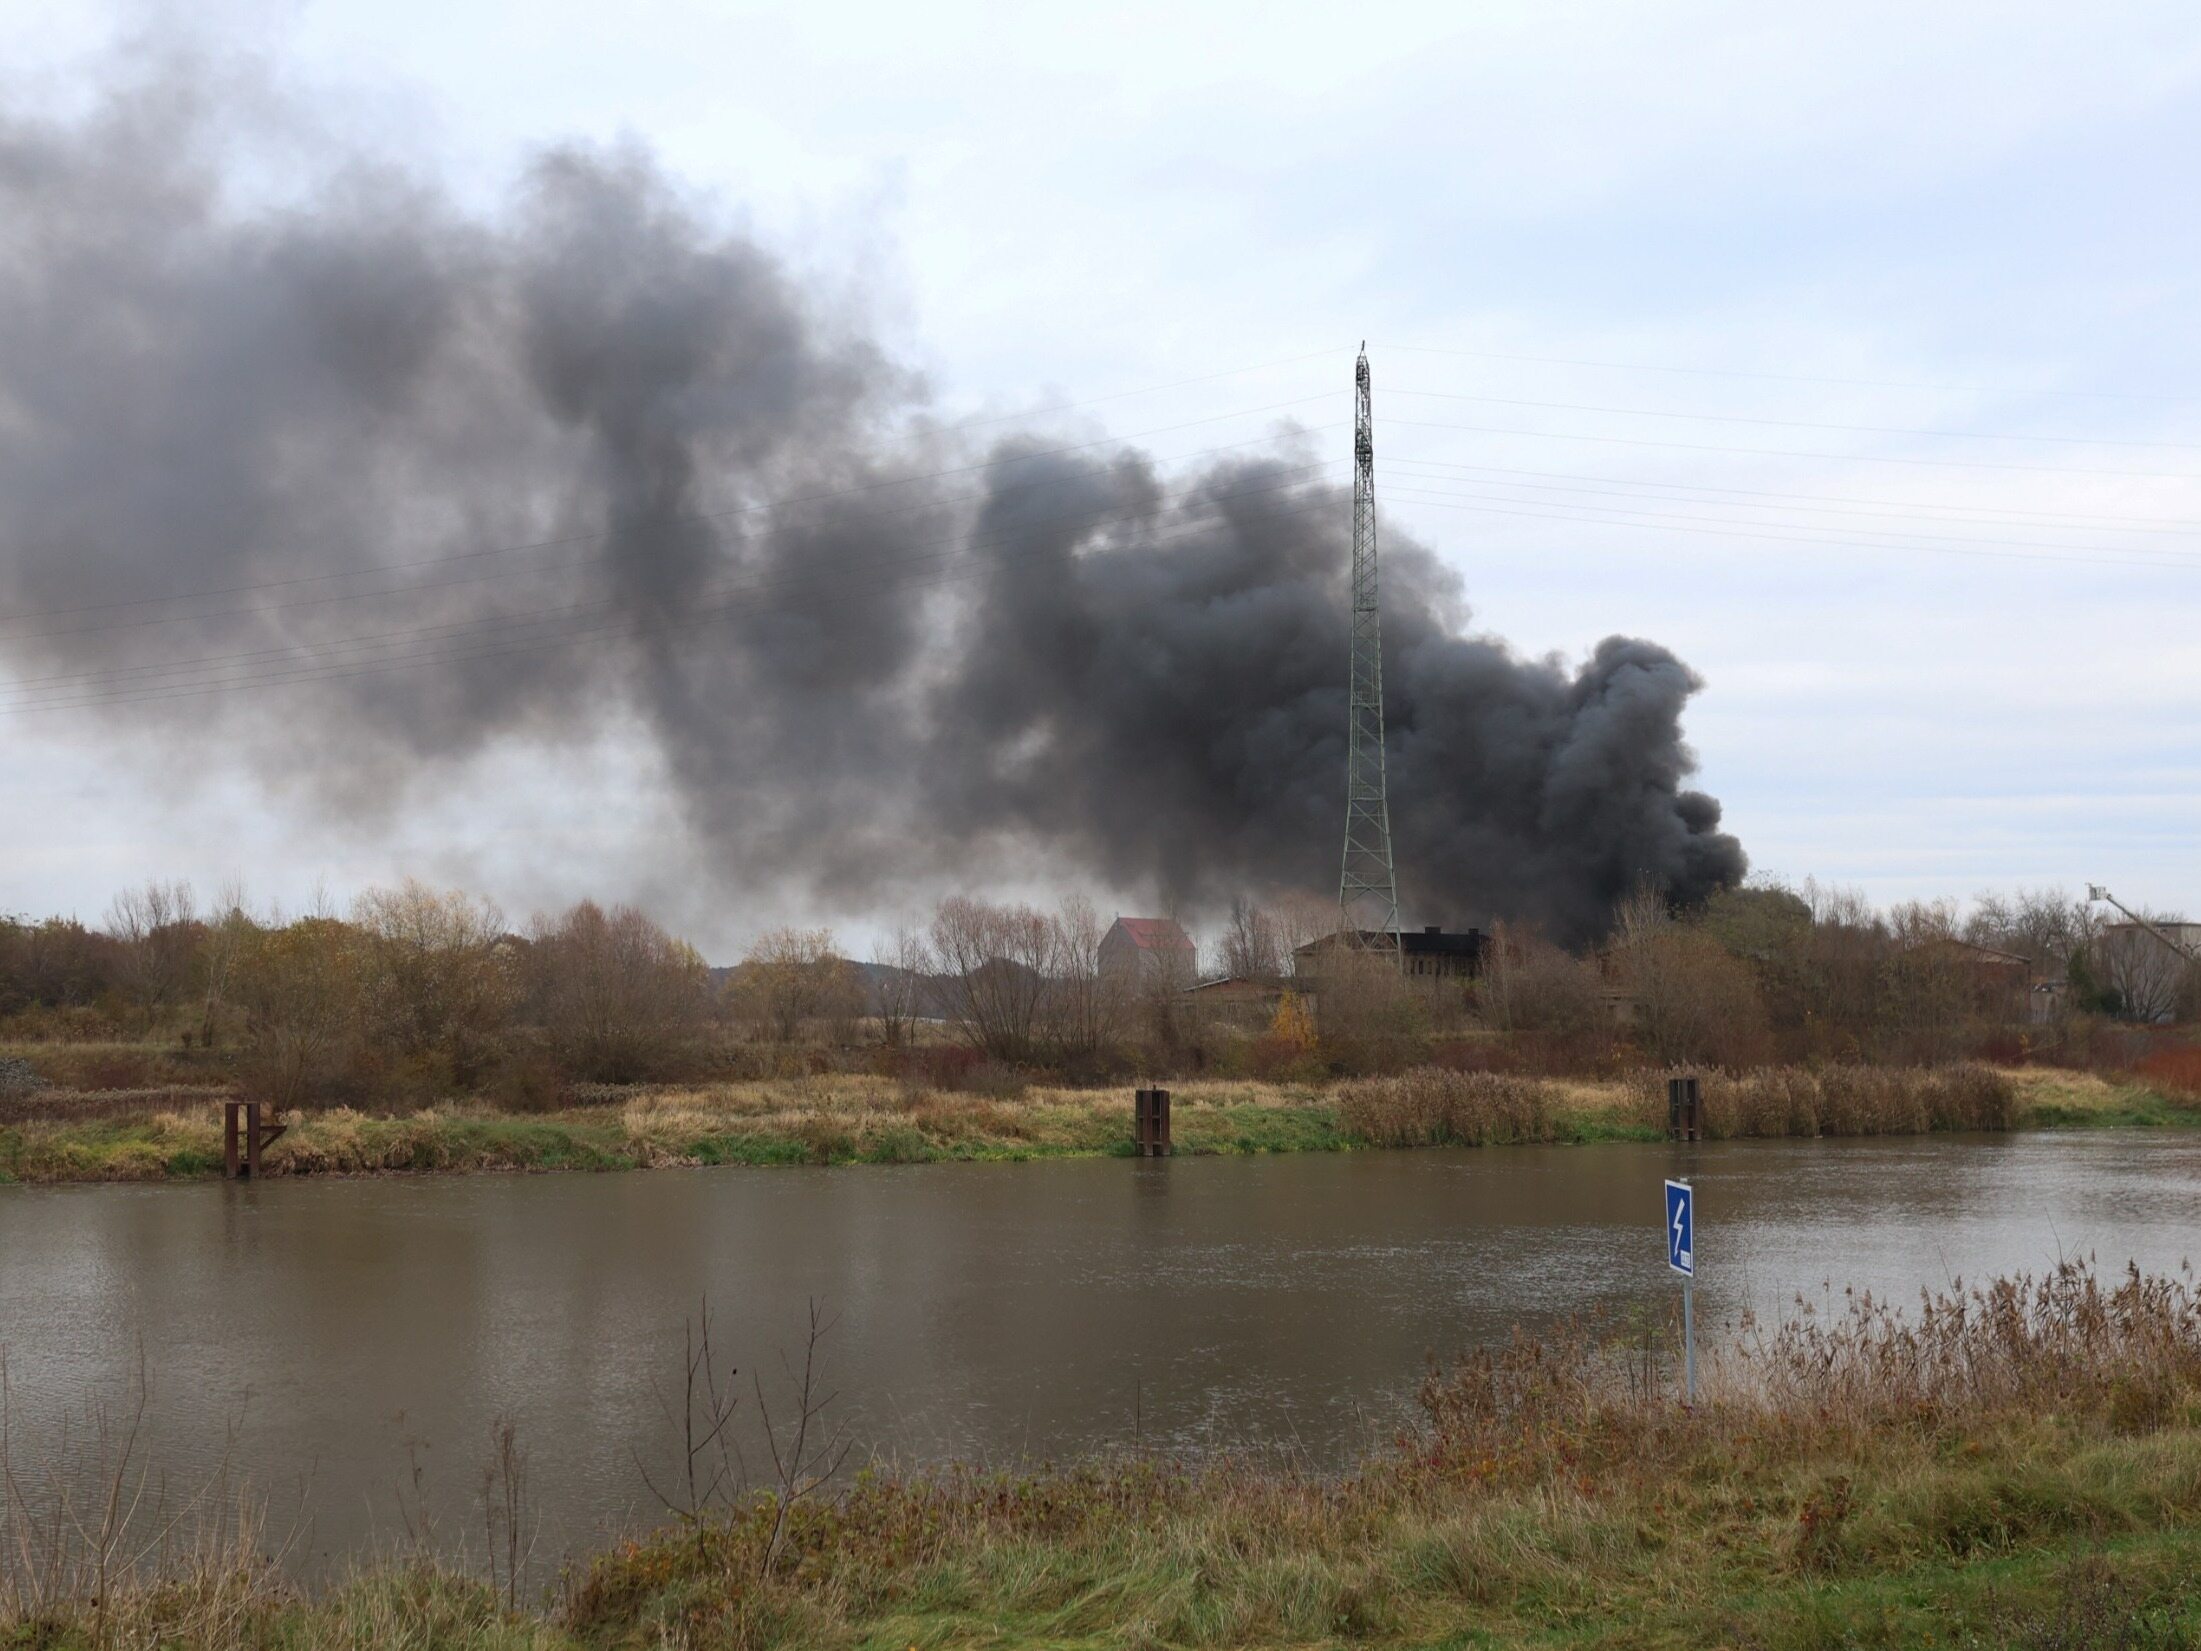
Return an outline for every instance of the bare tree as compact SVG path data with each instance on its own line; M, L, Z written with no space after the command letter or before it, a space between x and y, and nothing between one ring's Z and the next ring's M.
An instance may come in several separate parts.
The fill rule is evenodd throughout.
M1273 898L1266 908L1286 972L1296 976L1300 971L1300 952L1302 948L1339 933L1344 924L1342 912L1335 898L1294 891Z
M773 1421L761 1378L755 1380L753 1390L774 1475L772 1488L773 1513L759 1574L769 1578L776 1565L794 1508L829 1483L843 1465L851 1447L844 1430L838 1423L828 1426L827 1414L838 1394L825 1386L820 1346L836 1321L823 1315L817 1299L811 1297L805 1353L799 1375L782 1359L796 1405L792 1417L782 1425Z
M696 951L630 906L606 912L593 902L582 902L555 920L537 919L527 957L536 1014L541 1023L555 1028L573 1058L595 1076L616 1081L639 1074L655 1044L691 1028L704 1012L707 970Z
M2091 903L2055 889L2029 890L2021 887L2012 896L1990 891L1977 896L1963 931L1966 939L2029 959L2040 974L2061 974L2073 955L2086 949L2101 926Z
M1868 1056L1879 1039L1885 966L1892 944L1885 922L1859 889L1819 884L1808 878L1800 891L1810 910L1811 923L1795 987L1808 1044L1816 1051L1856 1060Z
M370 1036L406 1056L437 1060L456 1083L471 1084L512 1009L516 988L499 947L505 920L495 904L455 891L438 891L410 878L398 888L369 890L354 903L353 922L360 935L363 1007Z
M1616 947L1628 947L1668 927L1673 921L1671 908L1664 890L1649 880L1639 881L1614 907L1612 941Z
M1158 947L1143 954L1142 963L1130 982L1136 989L1138 1010L1148 1037L1157 1045L1172 1047L1184 1045L1193 1029L1193 1006L1187 996L1197 983L1198 950L1196 942L1191 948Z
M668 1512L693 1533L699 1561L704 1553L705 1523L713 1508L725 1506L742 1484L742 1464L729 1432L738 1410L737 1368L729 1363L721 1379L714 1350L711 1312L706 1298L696 1319L685 1326L682 1392L677 1416L663 1389L652 1383L661 1411L680 1439L679 1477L670 1490L660 1487L637 1453L635 1461L646 1486Z
M929 1007L930 978L935 969L931 951L922 933L904 924L874 953L874 987L882 1038L889 1046L899 1046L912 1036L915 1022Z
M1767 1058L1771 1034L1754 971L1711 936L1689 925L1640 919L1622 931L1611 952L1615 969L1634 1003L1636 1025L1646 1051L1659 1065L1706 1062L1737 1066Z
M1287 971L1283 937L1277 921L1264 909L1242 894L1232 895L1223 934L1219 960L1223 975L1269 984L1283 979Z
M201 1047L211 1049L216 1041L217 1023L235 968L258 929L245 909L245 891L241 882L225 884L204 934L201 949Z
M1946 1060L1961 1052L1973 1023L1985 1018L2006 1019L2013 1012L2011 1002L1993 1002L1982 981L1992 978L1962 939L1954 901L1904 901L1890 909L1886 922L1891 950L1883 966L1879 1010L1883 1047L1908 1060Z
M1424 1006L1390 954L1342 942L1325 956L1314 990L1315 1025L1327 1054L1352 1068L1371 1070L1397 1065L1420 1044L1424 1030Z
M107 931L120 943L123 978L133 1000L150 1017L184 994L197 947L196 900L188 881L152 881L116 894L110 906Z
M1057 1049L1071 1057L1092 1056L1111 1044L1120 1032L1128 985L1122 974L1102 967L1100 947L1108 928L1089 899L1078 894L1065 899L1053 920L1054 980L1046 998L1048 1030Z
M2188 959L2142 926L2128 922L2102 925L2090 950L2092 973L2103 988L2112 995L2115 1009L2122 1017L2149 1024L2174 1018L2194 969ZM2159 928L2183 922L2181 918L2140 908L2140 915Z
M832 930L781 928L762 934L750 947L736 976L736 1001L743 1015L763 1027L774 1042L794 1043L808 1021L824 1018L845 1026L861 1015L864 993L859 971L838 955Z
M502 1414L492 1421L490 1457L481 1470L479 1493L483 1509L491 1594L502 1594L507 1612L518 1611L520 1576L532 1555L538 1521L530 1518L526 1500L528 1458L519 1441L517 1424Z
M1057 927L1049 916L1027 905L996 904L957 895L938 904L929 938L941 973L939 986L948 1018L962 1037L998 1061L1024 1061L1035 1052L1053 976L1059 967Z
M311 917L253 932L237 963L233 996L245 1014L249 1080L278 1107L300 1105L334 1074L358 1030L359 1016L357 938L348 925L328 917Z
M1602 975L1594 961L1575 956L1536 934L1502 923L1495 925L1478 989L1478 1001L1486 1024L1498 1030L1552 1033L1572 1042L1609 1042L1610 1013L1606 1006Z

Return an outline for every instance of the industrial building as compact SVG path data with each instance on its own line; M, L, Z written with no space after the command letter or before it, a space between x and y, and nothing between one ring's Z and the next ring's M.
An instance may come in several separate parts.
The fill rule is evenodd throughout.
M1470 979L1482 973L1491 940L1479 928L1455 933L1434 925L1417 930L1404 930L1394 936L1377 931L1341 932L1321 937L1297 948L1294 954L1295 974L1318 979L1326 960L1343 951L1389 951L1395 942L1403 972L1409 976Z

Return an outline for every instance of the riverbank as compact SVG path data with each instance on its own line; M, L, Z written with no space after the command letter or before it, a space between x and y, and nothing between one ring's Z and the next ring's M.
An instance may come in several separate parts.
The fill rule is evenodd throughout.
M899 1163L1129 1154L1130 1091L1035 1087L996 1096L922 1089L880 1077L830 1076L610 1091L589 1105L520 1114L469 1101L389 1117L341 1109L300 1114L265 1156L264 1173L280 1175L641 1169L679 1165ZM1658 1073L1605 1081L1509 1078L1432 1072L1329 1086L1191 1080L1172 1083L1176 1150L1190 1155L1325 1151L1381 1146L1662 1139L1664 1118ZM1885 1134L1950 1129L2169 1127L2201 1121L2201 1103L2142 1085L2050 1068L1834 1069L1815 1075L1787 1068L1708 1081L1707 1103L1715 1135ZM166 1090L145 1094L47 1091L0 1128L0 1176L23 1182L189 1180L221 1173L220 1090ZM1956 1084L1934 1072L1972 1074Z
M1665 1347L1570 1330L1474 1356L1424 1383L1421 1424L1346 1479L1318 1480L1252 1464L1125 1458L1009 1476L973 1470L859 1480L785 1505L767 1489L580 1563L543 1599L428 1557L375 1566L324 1595L293 1592L271 1569L188 1563L89 1598L78 1590L0 1602L0 1643L47 1646L110 1644L595 1651L664 1645L745 1649L1332 1646L1867 1647L2164 1648L2194 1644L2201 1624L2201 1306L2179 1278L2101 1278L2075 1265L1932 1300L1906 1316L1854 1295L1834 1315L1743 1338L1707 1356L1702 1403L1680 1404Z

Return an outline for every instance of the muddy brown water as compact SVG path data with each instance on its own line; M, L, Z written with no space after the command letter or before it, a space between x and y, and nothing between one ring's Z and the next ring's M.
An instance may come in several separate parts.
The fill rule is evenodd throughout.
M396 1538L423 1501L449 1542L480 1531L480 1480L497 1418L517 1424L539 1564L655 1519L642 1472L673 1454L659 1396L677 1389L684 1323L708 1300L724 1352L784 1407L779 1354L800 1355L807 1300L837 1316L823 1351L857 1448L905 1461L1060 1459L1111 1446L1285 1451L1319 1468L1346 1464L1397 1428L1425 1359L1582 1309L1665 1314L1675 1289L1663 1266L1661 1179L1682 1170L1699 1185L1700 1321L1712 1326L1849 1284L1897 1294L2092 1253L2106 1266L2177 1267L2193 1249L2201 1198L2201 1135L2109 1134L1330 1154L1254 1159L1098 1160L1031 1163L6 1189L0 1192L0 1338L10 1388L12 1466L32 1484L86 1472L93 1409L124 1414L141 1357L148 1388L141 1453L174 1501L228 1463L268 1496L295 1565L315 1567Z

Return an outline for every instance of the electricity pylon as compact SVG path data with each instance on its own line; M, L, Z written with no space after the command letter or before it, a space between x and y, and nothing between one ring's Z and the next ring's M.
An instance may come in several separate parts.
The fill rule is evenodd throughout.
M1347 935L1369 934L1382 947L1397 953L1399 916L1387 799L1377 543L1373 475L1372 409L1369 365L1364 344L1355 365L1356 413L1347 810L1339 903Z

